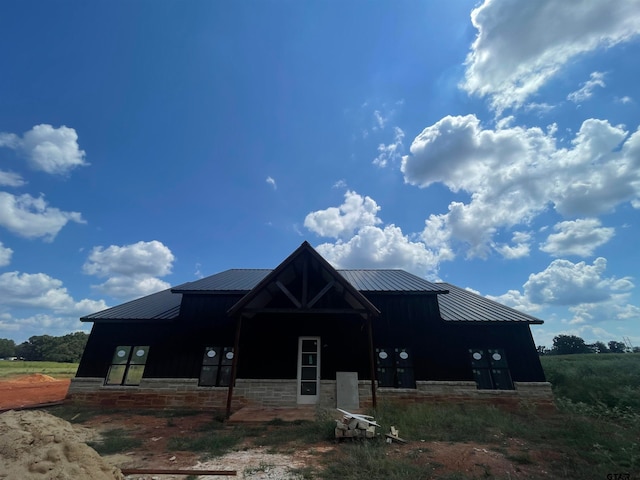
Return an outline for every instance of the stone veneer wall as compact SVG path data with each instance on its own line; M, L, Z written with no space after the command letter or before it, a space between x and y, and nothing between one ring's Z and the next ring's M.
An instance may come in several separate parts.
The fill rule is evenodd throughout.
M119 408L222 410L226 408L228 388L224 387L199 387L197 379L142 379L140 386L104 386L104 378L73 378L66 399L76 403ZM475 382L453 381L416 381L416 389L377 388L377 401L409 403L425 402L436 403L484 403L515 407L523 403L535 404L544 407L553 407L553 399L550 382L514 382L515 390L478 390ZM237 379L233 395L233 411L246 405L270 407L295 407L297 400L297 380L253 379ZM336 381L321 380L319 408L331 409L336 407ZM358 384L361 409L372 405L371 382L361 379Z

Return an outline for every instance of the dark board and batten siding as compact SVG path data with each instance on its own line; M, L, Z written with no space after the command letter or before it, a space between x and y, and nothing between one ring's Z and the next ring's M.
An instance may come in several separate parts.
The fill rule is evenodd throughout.
M411 349L416 380L473 380L468 348L504 348L514 381L545 381L527 323L507 322L454 322L441 320L436 294L404 295L367 292L366 297L381 311L381 315L373 320L374 347ZM77 375L81 377L105 377L115 348L119 345L150 345L145 374L146 378L198 378L205 346L232 346L235 333L235 320L225 312L241 298L242 294L212 295L184 295L180 316L170 321L147 320L95 323ZM365 321L359 315L260 315L243 320L238 371L238 378L262 378L287 379L296 378L298 336L321 336L321 379L334 380L336 371L357 371L360 379L370 379L369 355Z

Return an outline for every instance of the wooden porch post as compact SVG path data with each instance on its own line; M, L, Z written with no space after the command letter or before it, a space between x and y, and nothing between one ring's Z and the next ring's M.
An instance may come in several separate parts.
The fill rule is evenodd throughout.
M242 320L242 314L239 314L237 318L235 337L234 344L234 355L232 363L231 378L228 390L227 402L226 407L226 417L229 418L231 414L231 410L233 393L233 389L235 384L237 372L237 368L239 353L239 343L241 330Z
M377 403L376 393L375 376L375 364L374 345L373 341L372 320L371 315L367 315L368 331L369 342L370 364L371 387L372 401L372 405L375 410Z

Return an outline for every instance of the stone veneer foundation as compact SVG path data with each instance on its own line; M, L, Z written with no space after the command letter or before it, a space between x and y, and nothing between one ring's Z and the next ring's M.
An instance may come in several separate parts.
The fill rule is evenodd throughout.
M166 378L162 379L142 379L140 386L104 386L104 378L73 378L67 396L67 401L79 404L118 408L218 410L225 410L228 389L224 387L199 387L197 379ZM416 389L380 388L376 389L378 401L408 403L428 402L435 403L484 403L512 407L516 407L523 403L552 408L553 400L550 382L514 382L515 390L478 390L475 381L416 381ZM297 407L297 380L257 379L237 379L233 394L232 410L236 411L244 406L267 407ZM321 380L319 408L330 409L336 408L336 381ZM360 380L358 387L361 408L370 407L372 402L370 381Z

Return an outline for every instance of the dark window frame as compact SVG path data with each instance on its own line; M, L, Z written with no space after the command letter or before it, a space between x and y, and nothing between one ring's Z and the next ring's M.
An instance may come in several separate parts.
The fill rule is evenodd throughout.
M144 375L150 349L150 345L119 345L115 349L104 384L107 386L139 386Z
M231 379L231 370L234 354L233 347L211 346L205 346L202 359L198 386L207 387L229 387Z
M470 348L469 353L472 371L478 389L483 390L514 390L515 388L511 376L506 354L503 348Z
M402 347L377 347L375 350L376 364L376 375L379 388L399 388L416 389L416 384L414 371L413 356L410 348Z

